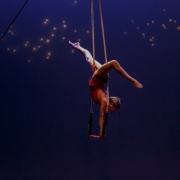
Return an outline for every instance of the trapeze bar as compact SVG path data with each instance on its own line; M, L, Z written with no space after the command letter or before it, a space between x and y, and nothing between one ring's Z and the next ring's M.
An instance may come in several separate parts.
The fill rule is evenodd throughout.
M90 135L87 137L92 138L99 138L97 139L101 138L97 135Z
M90 138L103 139L105 138L100 138L100 136L96 135L91 135L87 136Z

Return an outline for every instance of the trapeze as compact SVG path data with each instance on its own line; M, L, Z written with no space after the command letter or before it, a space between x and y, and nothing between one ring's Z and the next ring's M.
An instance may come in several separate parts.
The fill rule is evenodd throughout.
M102 136L94 135L92 133L92 127L93 111L93 100L91 100L91 104L90 117L88 127L88 137L91 138L101 139L105 139L106 135L107 124L108 116L108 112L109 96L109 79L108 77L107 88L107 104L106 115L104 121L103 127ZM95 66L95 45L94 26L94 0L91 0L91 17L92 33L92 45L93 59L93 63ZM107 63L107 58L106 47L105 38L104 27L103 20L102 9L101 0L98 0L99 6L100 18L102 33L103 44L104 50L105 63Z

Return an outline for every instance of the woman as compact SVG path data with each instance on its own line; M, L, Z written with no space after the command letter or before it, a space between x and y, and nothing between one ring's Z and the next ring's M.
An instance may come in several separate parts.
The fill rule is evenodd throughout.
M100 138L104 138L103 133L103 128L105 117L106 110L107 106L107 102L106 93L103 88L107 81L109 72L113 69L119 74L124 77L128 80L137 88L143 88L142 84L140 84L137 80L133 78L125 72L125 71L116 60L109 61L108 63L102 65L97 61L95 60L93 64L93 60L92 56L89 51L80 46L80 42L74 43L70 42L69 40L69 44L73 47L78 50L85 56L86 60L90 65L92 69L93 73L92 77L89 82L90 89L90 93L92 98L95 103L100 105L100 114L99 123L100 131L99 136ZM120 99L117 97L110 97L109 100L108 111L110 112L114 112L120 108Z

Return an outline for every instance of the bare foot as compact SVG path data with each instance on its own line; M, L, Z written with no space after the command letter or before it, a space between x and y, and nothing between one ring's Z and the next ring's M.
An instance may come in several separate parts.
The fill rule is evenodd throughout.
M68 42L72 47L76 48L80 47L80 43L79 42L73 43L69 40Z
M134 86L138 88L143 88L143 85L137 81L135 80L133 83Z

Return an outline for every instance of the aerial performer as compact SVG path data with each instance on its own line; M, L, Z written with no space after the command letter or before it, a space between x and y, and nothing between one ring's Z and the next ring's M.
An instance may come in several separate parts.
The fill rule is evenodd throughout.
M143 85L140 83L135 79L128 74L121 66L118 62L117 60L112 60L102 65L96 60L93 61L93 58L90 52L86 49L82 47L81 47L79 42L73 43L69 40L69 44L76 49L82 53L86 59L86 60L89 64L91 68L93 73L91 78L89 82L90 92L92 100L97 104L100 105L99 129L99 138L104 139L104 135L103 130L107 105L108 104L108 108L108 112L116 112L119 108L120 110L121 103L120 98L116 97L109 97L109 103L108 103L107 102L107 95L105 90L104 89L104 85L107 83L108 79L108 75L111 70L115 70L118 74L125 78L129 81L137 88L143 88Z

